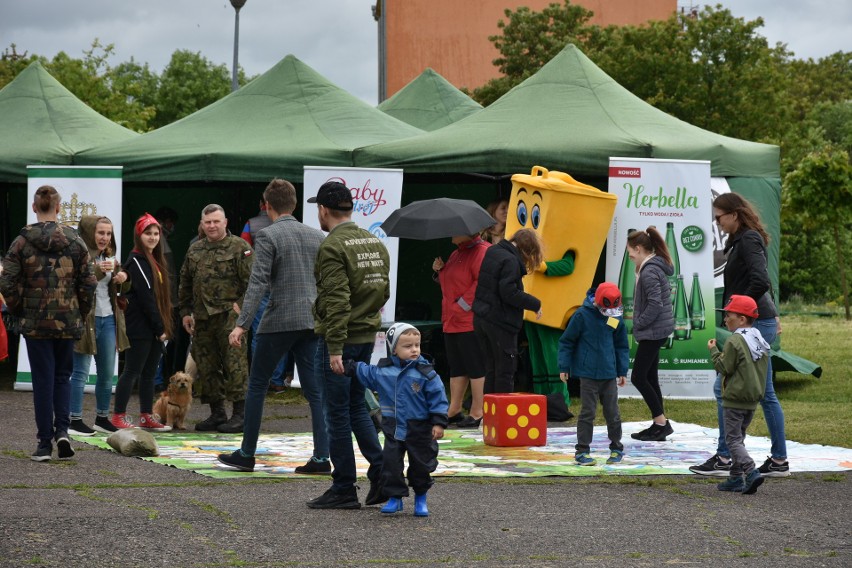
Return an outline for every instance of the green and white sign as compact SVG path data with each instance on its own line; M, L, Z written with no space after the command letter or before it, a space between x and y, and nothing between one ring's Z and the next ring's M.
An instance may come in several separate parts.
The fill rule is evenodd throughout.
M670 298L676 327L660 352L660 386L664 397L703 399L713 398L712 388L715 377L707 345L708 340L715 337L712 203L710 161L701 161L610 158L609 192L619 197L606 249L606 279L618 284L623 296L626 322L631 335L631 364L635 355L636 343L632 335L633 300L635 289L635 267L627 256L626 239L630 230L644 230L653 225L664 238L674 266L674 274L670 279L672 294ZM638 391L630 384L622 390L622 396L640 397Z
M117 244L121 244L122 216L122 168L109 166L98 167L92 166L81 167L69 166L28 166L28 195L33 196L36 190L43 185L50 185L57 189L62 199L60 207L59 222L76 227L82 215L104 215L112 221ZM25 341L21 340L19 345L18 366L15 385L15 390L32 390L31 371ZM93 392L96 381L96 375L90 371L85 392ZM36 223L36 217L28 201L27 223ZM116 258L121 259L120 251L116 251ZM115 374L117 375L118 358L116 358Z

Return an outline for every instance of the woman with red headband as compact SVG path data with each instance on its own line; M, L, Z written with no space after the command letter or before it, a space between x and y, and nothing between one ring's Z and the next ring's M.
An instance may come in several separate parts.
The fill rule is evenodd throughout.
M172 429L152 418L152 411L154 392L154 379L162 353L163 344L172 334L172 311L169 278L161 243L161 227L154 217L146 213L135 223L134 238L134 247L123 266L132 282L130 292L126 293L127 305L125 315L127 336L131 345L125 353L124 370L117 383L112 424L119 429L132 428L134 424L127 418L126 410L133 387L138 379L139 385L140 410L139 427L145 430L165 432Z

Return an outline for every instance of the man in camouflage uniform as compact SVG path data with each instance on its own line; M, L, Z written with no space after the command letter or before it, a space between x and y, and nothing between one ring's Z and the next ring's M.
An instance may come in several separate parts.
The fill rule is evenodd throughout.
M245 391L248 372L246 347L244 343L237 349L229 347L228 334L234 329L244 294L247 288L253 261L252 248L243 240L227 231L227 221L223 208L212 203L202 210L202 227L206 237L190 245L180 275L179 301L183 327L194 337L191 352L198 369L198 378L193 387L195 396L212 408L210 417L196 425L196 431L242 432L245 401ZM225 408L225 400L233 402L233 412L229 421Z

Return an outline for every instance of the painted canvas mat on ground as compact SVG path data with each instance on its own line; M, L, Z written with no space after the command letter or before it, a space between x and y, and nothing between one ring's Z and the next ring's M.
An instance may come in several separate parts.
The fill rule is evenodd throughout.
M715 453L717 430L695 425L672 422L675 432L666 442L642 442L631 439L630 434L646 427L646 423L623 423L624 462L615 466L604 463L609 454L606 427L595 427L592 455L599 461L597 466L578 466L573 462L576 428L548 428L546 447L494 447L483 444L481 432L449 429L440 444L439 466L435 476L509 477L690 474L688 467L702 462ZM240 434L187 433L163 433L156 436L161 452L160 457L143 459L217 478L301 476L294 473L294 468L305 463L312 456L312 436L308 433L260 436L256 457L257 465L254 473L237 472L218 463L216 456L220 453L229 453L239 448L241 440ZM852 449L787 442L791 472L852 470ZM760 465L769 453L770 442L768 438L750 436L746 440L746 447L755 461ZM108 450L104 434L89 439L77 439ZM355 448L358 476L366 476L367 464Z

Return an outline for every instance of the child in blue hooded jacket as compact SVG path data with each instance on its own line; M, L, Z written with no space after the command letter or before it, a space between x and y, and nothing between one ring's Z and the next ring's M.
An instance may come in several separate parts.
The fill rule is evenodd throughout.
M579 465L588 466L596 465L596 460L589 455L598 400L602 406L610 442L610 456L605 463L614 465L623 459L622 430L618 401L618 386L625 386L629 363L629 346L626 329L622 319L621 293L615 284L604 282L588 295L584 303L573 315L559 342L558 359L561 380L566 383L570 376L578 377L581 388L581 400L582 406L577 425L577 439L575 459Z
M380 512L387 514L393 514L403 510L402 498L409 495L404 474L404 455L408 456L408 482L415 494L415 516L429 516L426 495L433 482L430 474L437 468L438 445L437 440L442 438L448 423L448 401L443 383L431 364L420 353L421 334L415 327L405 323L394 323L386 333L388 357L379 361L377 365L369 365L362 362L346 361L344 374L359 380L368 389L378 392L381 409L384 439L382 481L382 492L390 498Z

